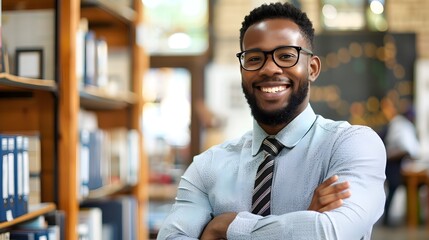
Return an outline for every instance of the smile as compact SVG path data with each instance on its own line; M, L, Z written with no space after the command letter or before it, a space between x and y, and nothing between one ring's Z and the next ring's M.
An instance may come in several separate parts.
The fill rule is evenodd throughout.
M260 87L260 89L262 92L269 93L274 93L286 90L287 88L287 86L285 86L281 85L283 86L267 87Z

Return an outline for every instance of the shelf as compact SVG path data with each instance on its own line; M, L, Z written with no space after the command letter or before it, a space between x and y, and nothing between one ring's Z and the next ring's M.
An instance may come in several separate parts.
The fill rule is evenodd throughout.
M7 9L11 11L49 8L55 11L55 35L54 39L56 63L54 67L56 75L53 80L34 79L21 77L0 71L0 113L8 116L0 121L1 130L9 132L35 131L40 133L41 170L40 191L41 202L56 202L31 207L30 213L8 222L0 223L0 230L16 227L24 222L57 210L64 212L65 216L64 227L64 239L78 239L79 213L79 204L92 198L103 199L118 195L129 195L136 198L135 219L135 240L145 240L149 234L145 222L147 198L146 190L144 152L142 148L142 134L140 118L143 104L141 80L148 65L148 58L142 47L136 43L137 28L143 21L143 2L139 0L0 0L3 11ZM79 199L78 192L80 170L78 161L79 137L79 113L81 108L97 114L99 129L123 128L137 130L138 160L142 162L139 166L138 172L140 181L135 184L112 184L91 192L88 198ZM118 92L108 91L93 87L80 88L77 61L79 56L76 41L81 18L87 18L89 30L94 31L97 37L106 39L109 50L122 52L118 68L127 64L126 86ZM17 34L26 34L26 29L16 29ZM27 44L32 43L31 38Z
M3 0L2 3L2 10L5 11L12 10L16 10L43 9L51 9L55 7L55 1L51 0L36 0L38 1L30 0Z
M29 213L14 219L15 220L0 223L0 229L3 229L32 219L37 217L48 213L53 211L57 208L56 207L54 203L43 203L35 205L30 205L29 208Z
M0 73L0 83L1 85L5 85L13 87L17 87L26 89L39 90L52 91L52 92L56 91L57 87L57 86L54 80L34 79L21 77L9 74L10 73Z
M133 34L134 24L138 18L136 11L130 7L123 4L119 4L111 0L86 0L81 3L80 17L88 20L89 29L96 32L96 35L103 38L107 41L109 48L117 48L121 49L130 47L130 43L134 41L132 38Z
M131 7L121 4L119 4L111 0L82 0L81 7L82 5L82 10L85 11L85 9L95 7L102 10L106 12L107 13L102 15L102 16L106 17L111 18L112 15L115 16L125 22L131 23L135 21L137 13ZM98 18L98 21L103 20L100 18Z
M123 184L117 183L119 184L112 184L104 186L96 190L92 190L90 191L88 196L84 199L95 199L102 198L107 196L111 196L115 194L129 191L132 187L131 185Z
M95 87L87 87L80 91L80 101L82 106L88 109L99 110L108 110L121 109L136 103L137 99L136 94L131 92L125 92L114 94L104 91Z
M177 189L177 184L158 184L150 183L148 186L149 198L150 200L155 201L161 201L172 200L176 197Z

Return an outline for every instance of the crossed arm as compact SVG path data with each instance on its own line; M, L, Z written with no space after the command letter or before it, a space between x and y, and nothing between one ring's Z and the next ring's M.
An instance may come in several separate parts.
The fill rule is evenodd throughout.
M334 175L325 181L315 189L312 200L308 209L309 210L320 212L330 211L339 207L343 205L343 200L351 196L351 192L349 190L349 183L347 182L336 183L338 180L338 176ZM222 239L226 239L226 233L228 228L231 223L236 217L237 213L233 212L228 212L219 215L213 218L206 226L200 238L202 240Z
M341 132L341 137L331 146L333 155L319 157L324 158L329 156L329 171L312 181L311 187L296 189L301 198L289 199L294 205L292 210L279 211L280 214L263 217L248 212L252 187L246 175L226 174L222 170L227 167L231 168L235 167L232 161L211 161L213 152L209 152L205 155L198 157L187 171L182 179L176 200L168 217L159 232L158 239L220 239L224 238L237 239L286 239L290 238L299 239L370 239L371 229L382 213L385 199L384 189L386 157L385 149L383 143L373 131L364 127L353 127ZM318 179L329 174L338 175L339 180L334 177L317 186ZM296 182L292 181L290 185L284 187L289 191L294 191ZM348 181L343 186L345 196L335 194L343 192L338 181ZM244 190L245 198L237 197L238 190ZM315 167L314 172L320 172L320 166L306 166ZM321 143L316 141L318 150ZM212 218L209 215L214 213L216 217ZM352 194L346 192L351 189ZM282 206L280 201L277 206Z

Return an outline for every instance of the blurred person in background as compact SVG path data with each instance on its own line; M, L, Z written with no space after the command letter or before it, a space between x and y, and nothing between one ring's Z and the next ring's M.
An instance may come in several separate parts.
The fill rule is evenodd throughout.
M387 226L392 226L394 225L391 219L391 204L395 193L398 187L403 183L401 173L402 166L408 162L418 159L420 154L420 145L414 123L415 117L414 107L409 103L404 106L401 112L398 99L391 97L387 97L382 100L381 105L383 113L388 121L386 128L381 132L380 136L383 140L386 147L387 156L386 173L387 195L383 220L383 224Z

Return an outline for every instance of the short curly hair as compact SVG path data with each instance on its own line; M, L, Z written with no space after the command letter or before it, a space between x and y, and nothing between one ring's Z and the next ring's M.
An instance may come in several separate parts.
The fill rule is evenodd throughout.
M284 3L278 2L276 3L264 4L254 9L245 17L240 30L240 49L243 50L243 41L244 35L248 28L252 25L267 19L276 19L280 18L289 19L298 25L303 35L307 41L309 45L310 49L313 49L314 29L312 23L305 13L291 4L289 3Z

